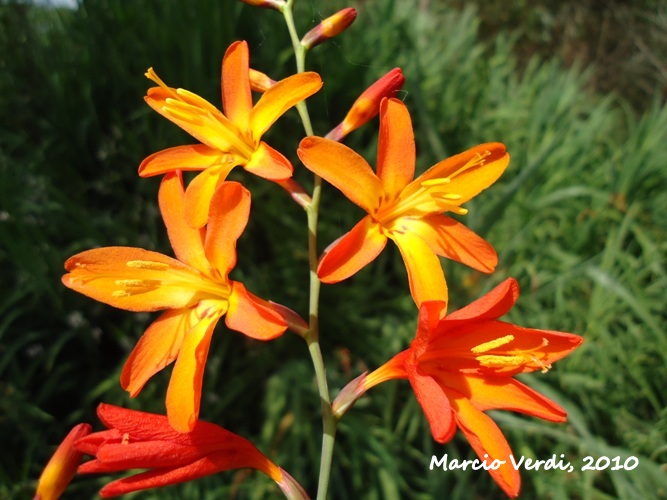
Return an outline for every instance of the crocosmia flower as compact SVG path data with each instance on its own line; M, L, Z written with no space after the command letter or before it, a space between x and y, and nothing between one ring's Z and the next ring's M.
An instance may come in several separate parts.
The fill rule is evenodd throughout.
M550 369L552 363L568 355L582 343L582 337L567 333L526 328L497 320L512 308L519 295L518 284L511 277L483 297L463 308L442 318L445 304L437 301L425 302L421 307L416 336L410 347L370 374L355 381L353 389L357 397L367 389L387 380L401 378L408 379L427 418L434 439L440 443L446 443L452 438L457 427L462 431L481 461L490 466L494 460L505 461L498 469L489 471L496 482L511 497L517 496L520 489L520 477L509 457L512 452L500 429L484 412L488 410L510 410L530 415L554 422L566 422L566 411L557 404L512 377L517 374ZM333 405L342 409L350 404L348 400Z
M206 229L196 229L187 224L184 215L184 190L180 172L165 175L159 191L159 204L177 260L159 253L138 248L111 247L89 250L71 257L64 265L69 273L62 277L65 285L85 295L118 308L134 311L166 310L146 331L131 354L122 371L121 384L134 398L151 376L176 360L168 390L166 402L169 419L176 430L183 432L191 430L198 416L204 368L212 333L219 319L224 315L228 327L255 339L270 340L282 334L288 325L280 309L248 292L240 282L229 280L228 275L236 263L236 242L247 224L250 207L250 193L237 182L226 182L220 185L213 197Z
M83 453L76 449L74 445L80 439L86 436L91 432L92 428L89 424L77 424L69 433L59 446L40 476L36 493L33 500L57 500L65 490L73 478L83 457Z
M307 495L294 479L260 452L250 441L219 426L199 420L188 433L180 433L173 430L165 416L125 409L102 403L98 408L98 416L108 430L93 433L78 441L75 445L80 452L96 457L79 467L79 474L120 472L135 469L149 469L142 473L116 480L104 486L100 492L101 497L106 498L141 490L156 488L189 481L227 470L250 468L263 472L275 481L289 499L308 499Z
M507 167L510 159L503 144L495 143L483 144L438 163L414 180L415 160L415 145L410 116L404 104L396 99L386 99L380 105L380 129L376 174L361 156L346 146L325 138L309 137L301 141L298 154L305 166L340 190L352 201L369 213L354 228L326 249L318 268L319 278L326 283L336 283L349 277L376 258L390 238L397 244L407 268L411 293L417 305L430 300L447 300L447 287L438 256L448 257L484 272L492 272L497 264L497 254L487 242L459 222L442 214L448 212L464 215L468 211L460 206L495 182Z
M323 84L318 74L311 72L294 75L278 82L265 91L253 107L249 77L249 52L246 42L234 42L225 53L222 65L222 98L224 114L209 102L199 96L181 88L176 89L168 87L151 68L145 75L160 86L149 89L145 100L155 110L182 128L202 143L175 147L155 153L144 160L139 168L139 176L146 177L162 174L178 169L183 170L203 171L189 184L185 199L185 212L188 223L194 227L202 227L207 221L210 202L217 185L223 182L233 167L241 165L248 171L267 179L281 182L292 176L293 168L288 159L261 140L262 136L279 117L296 104L318 91Z

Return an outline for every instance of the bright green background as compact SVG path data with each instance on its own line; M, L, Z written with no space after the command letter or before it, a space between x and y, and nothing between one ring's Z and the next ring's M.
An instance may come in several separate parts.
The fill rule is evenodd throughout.
M579 333L587 339L583 347L544 376L538 373L521 380L562 404L569 412L569 424L557 425L504 412L494 414L517 455L545 458L562 453L579 469L583 456L639 456L640 466L632 472L522 472L524 498L667 498L666 323L665 309L667 230L667 109L664 104L667 9L664 2L552 2L548 1L480 2L481 10L446 1L370 0L360 2L358 19L348 32L314 51L308 65L323 76L325 88L308 102L316 132L322 135L338 123L361 90L389 69L400 65L408 79L400 96L412 112L421 170L478 142L506 142L513 161L500 182L467 205L471 212L462 219L497 248L501 263L490 277L444 261L454 310L479 296L510 275L518 279L524 293L508 319L520 325ZM101 401L162 413L169 369L156 376L137 399L131 401L118 385L119 367L152 317L113 309L64 289L59 280L66 257L95 246L130 245L171 253L156 205L157 179L138 179L136 167L149 153L193 140L147 107L142 98L150 84L142 74L151 65L168 84L187 88L218 104L221 55L232 40L248 39L252 65L277 79L294 72L289 40L279 14L227 0L84 1L76 11L35 8L5 0L0 3L0 419L0 498L30 498L41 469L68 429L79 421L97 422L93 409ZM319 403L305 344L290 334L268 344L255 342L219 326L207 365L201 416L249 438L314 493L321 436ZM332 479L331 498L502 498L500 491L485 473L428 471L431 454L470 458L470 447L460 435L446 446L435 445L408 383L398 381L376 388L341 421ZM411 341L416 317L400 255L392 246L352 280L323 289L321 328L330 385L334 393L362 371L375 368ZM233 175L253 191L252 221L239 243L239 263L233 275L255 293L307 313L307 267L305 217L280 188L238 170ZM279 495L269 480L243 470L136 496L140 498L265 498ZM321 219L321 248L352 227L362 213L329 187L324 194ZM303 133L294 110L279 121L266 138L294 161L300 182L311 180L293 153ZM296 1L301 34L345 4L339 1ZM374 163L377 120L345 140ZM109 479L91 476L76 480L64 498L90 498Z

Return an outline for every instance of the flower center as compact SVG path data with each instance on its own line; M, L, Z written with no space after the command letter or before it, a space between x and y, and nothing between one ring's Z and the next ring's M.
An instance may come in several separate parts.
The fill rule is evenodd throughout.
M447 188L452 179L467 170L485 164L485 158L491 154L487 151L474 155L469 161L447 177L428 179L421 182L416 188L410 185L395 198L391 198L385 194L378 204L378 208L372 213L373 218L385 227L390 227L398 219L402 217L422 217L430 214L441 213L448 211L462 216L468 213L467 209L460 207L462 196Z
M183 270L175 269L164 263L151 261L134 260L126 262L126 267L157 271L149 278L129 278L115 279L114 283L118 288L111 293L113 297L127 297L149 292L161 288L176 288L197 291L198 300L211 297L227 301L231 292L231 286L224 280L214 280L209 277L202 275L197 270ZM92 279L103 277L98 275ZM202 293L206 297L201 297Z
M546 355L538 350L548 345L548 340L544 337L541 343L534 348L517 350L512 348L502 349L514 341L514 335L508 335L503 337L484 343L472 348L471 351L481 366L502 371L506 369L510 370L526 366L533 368L539 368L545 374L551 367L551 365L540 360Z

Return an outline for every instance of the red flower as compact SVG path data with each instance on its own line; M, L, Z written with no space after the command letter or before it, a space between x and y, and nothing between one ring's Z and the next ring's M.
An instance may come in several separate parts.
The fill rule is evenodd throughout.
M80 466L78 472L82 474L118 472L133 469L149 469L148 471L114 481L102 488L100 495L106 498L141 490L162 487L192 480L223 471L242 468L253 468L265 473L278 484L288 498L297 499L309 498L293 478L265 456L248 440L216 425L198 419L191 432L179 433L171 427L166 416L126 409L106 404L100 404L97 414L108 430L93 433L75 443L77 450L96 457Z
M520 293L516 281L511 277L477 301L443 318L445 302L431 301L422 304L416 336L410 347L361 380L351 383L352 390L345 391L345 401L333 404L344 411L353 399L371 387L390 379L403 378L409 379L418 401L427 417L434 440L444 444L452 438L457 427L462 431L481 460L487 459L487 465L496 459L506 462L497 470L490 470L492 477L509 496L516 497L520 489L520 475L511 464L509 456L512 452L500 429L483 411L501 409L515 411L555 422L566 422L566 412L560 406L513 378L516 374L549 369L552 363L568 355L582 343L583 339L574 334L525 328L497 320L512 308Z

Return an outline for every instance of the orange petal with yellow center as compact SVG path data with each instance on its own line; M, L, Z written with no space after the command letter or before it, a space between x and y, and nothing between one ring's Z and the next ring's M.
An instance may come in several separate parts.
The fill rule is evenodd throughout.
M250 192L237 182L223 182L216 190L211 201L205 244L207 258L222 278L226 279L228 274L234 267L236 263L236 242L243 232L248 222L251 201Z
M419 189L424 181L445 178L449 178L450 182L443 186L446 191L461 196L456 201L457 206L469 200L494 183L502 174L508 166L510 159L503 144L497 142L479 145L459 154L441 161L429 169L411 183L401 195L405 197Z
M479 271L487 273L493 272L498 261L497 254L491 245L464 225L450 217L438 214L419 219L405 217L400 220L400 227L421 237L437 255L458 261Z
M377 165L377 175L381 180L385 191L393 197L397 195L414 178L415 162L416 154L414 136L410 116L406 107L400 100L392 98L383 100L380 107L380 126Z
M508 278L482 297L468 305L448 315L445 322L462 320L463 321L475 319L481 320L488 319L497 319L509 312L516 302L519 296L519 288L515 278Z
M548 370L553 363L565 357L580 345L583 340L580 336L567 333L526 328L496 320L486 320L462 322L450 322L446 319L447 328L432 337L429 346L431 351L428 355L429 359L433 360L432 352L439 351L438 355L448 359L444 363L448 371L465 370L487 376L505 377L520 373L527 373L539 370Z
M460 393L473 404L478 411L497 410L507 410L522 413L554 422L565 422L567 415L565 410L552 401L531 388L512 378L506 377L482 377L444 372L440 375L435 375L442 383Z
M481 461L486 460L486 464L490 465L495 459L506 462L496 470L490 469L489 472L495 481L509 497L513 498L519 495L521 483L519 472L512 465L510 457L512 452L506 439L499 428L492 419L475 408L471 402L453 391L447 391L459 427L462 431Z
M161 183L158 198L160 210L167 230L170 242L177 258L182 262L198 270L206 275L210 275L211 267L204 251L204 230L194 228L186 222L184 214L184 189L182 176L179 170L165 175Z
M287 327L287 323L278 312L273 309L270 303L248 292L240 282L232 282L232 291L229 298L229 308L225 320L226 324L229 328L242 333L249 337L259 340L271 340L283 334Z
M242 130L247 130L249 118L253 103L251 94L249 76L249 53L247 44L244 40L232 44L227 50L223 58L221 82L223 107L225 116L233 122Z
M274 181L284 181L290 178L293 172L293 168L289 160L279 152L262 141L244 166L247 171L266 179Z
M226 162L226 156L221 154L219 150L210 147L204 144L179 146L163 150L155 153L144 159L139 168L139 176L144 177L149 177L167 173L176 170L191 171L204 170L220 163Z
M192 328L190 310L177 309L165 312L155 321L151 324L140 339L130 355L123 368L121 375L121 386L133 397L137 396L145 384L153 375L167 366L175 360L180 350L185 334Z
M318 268L318 276L325 283L335 283L343 280L351 276L371 262L379 255L386 245L387 239L381 231L381 226L373 220L370 216L366 216L349 232L335 242L326 250L321 259Z
M85 251L66 260L65 269L70 272L61 278L65 286L101 302L123 309L134 311L154 311L164 309L176 309L186 307L200 300L204 295L197 286L203 281L198 272L176 260L158 253L137 248L127 247L107 247Z
M201 228L207 223L212 198L217 186L224 181L229 173L235 165L235 163L228 163L217 167L210 168L202 172L193 179L186 189L184 200L184 216L187 223L194 228Z
M166 401L167 413L170 425L178 432L188 432L193 429L198 417L200 407L203 377L212 334L220 315L213 313L203 318L190 329L186 334L168 386Z
M334 141L317 137L307 137L301 141L297 154L307 168L340 190L351 201L370 213L377 208L384 193L381 182L365 159L348 147Z
M446 443L451 440L455 433L456 428L449 399L443 389L436 380L427 374L421 372L419 368L410 363L406 363L406 367L410 382L416 397L429 423L430 429L434 440L440 443Z
M278 82L266 91L255 105L250 114L250 130L252 134L252 138L256 143L276 120L292 107L303 100L317 92L322 86L322 81L319 75L313 72L305 72L288 77Z
M418 308L424 301L439 301L448 302L448 290L441 264L438 257L422 238L409 232L402 232L394 231L390 236L398 246L407 270L411 294Z

